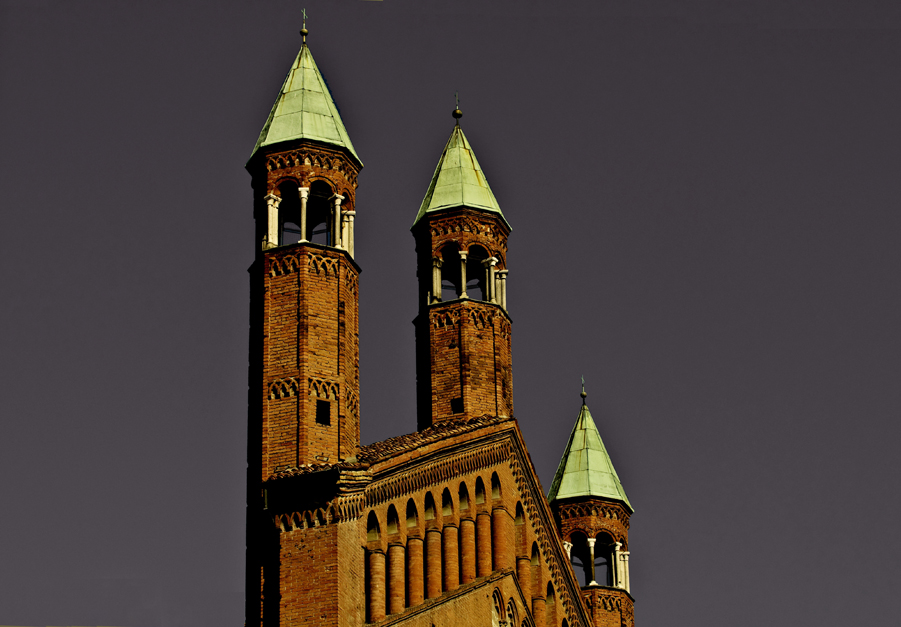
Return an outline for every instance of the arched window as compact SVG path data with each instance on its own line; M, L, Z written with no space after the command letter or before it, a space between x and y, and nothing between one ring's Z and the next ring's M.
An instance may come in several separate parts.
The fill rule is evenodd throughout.
M531 555L531 566L540 566L540 553L537 542L533 542L532 546Z
M332 215L333 203L331 199L334 193L331 187L322 180L312 182L310 187L309 198L307 205L307 239L314 243L333 246L333 230Z
M613 538L609 535L605 533L600 533L596 538L594 549L594 559L595 581L599 584L605 586L613 586L613 574L614 566L613 562L614 542Z
M571 535L570 540L572 546L570 558L574 573L578 581L580 586L584 587L591 582L591 563L587 538L582 532L576 532Z
M481 477L478 477L476 481L475 493L476 495L475 499L477 504L485 503L486 497L486 492L485 488L484 483Z
M441 274L441 300L445 302L459 298L461 293L461 261L459 250L455 244L446 244L440 251L439 255L442 259Z
M413 499L409 499L407 504L406 513L406 528L414 528L418 526L418 514L417 509L415 503Z
M486 249L477 245L469 247L466 264L466 274L467 280L466 291L470 299L483 301L487 300L485 285L486 273L484 263L490 256Z
M451 495L449 490L445 488L442 494L442 516L448 517L453 515L453 503Z
M279 245L288 245L296 243L301 239L300 224L301 204L298 186L294 181L285 181L278 187L281 200L278 208L279 220Z
M459 488L459 508L461 511L468 510L470 506L469 499L469 494L468 489L465 482L461 482Z
M367 541L378 541L380 537L380 529L377 517L374 511L370 511L367 521Z
M391 505L388 510L387 521L387 533L390 535L399 533L399 523L398 514L396 509L394 505Z
M501 498L501 485L497 473L493 473L491 479L491 497L494 501Z
M430 492L427 492L424 501L425 520L434 520L436 517L436 508L434 498Z

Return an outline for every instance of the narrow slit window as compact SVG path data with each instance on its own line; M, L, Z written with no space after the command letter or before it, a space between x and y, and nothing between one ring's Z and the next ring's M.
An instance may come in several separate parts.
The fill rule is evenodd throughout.
M327 400L316 400L316 423L324 425L330 425L331 402Z

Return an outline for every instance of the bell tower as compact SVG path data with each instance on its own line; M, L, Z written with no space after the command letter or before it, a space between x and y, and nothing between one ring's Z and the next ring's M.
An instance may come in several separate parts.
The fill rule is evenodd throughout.
M634 603L630 589L628 538L629 522L633 510L607 452L588 407L583 383L582 406L548 494L548 501L558 526L558 532L570 559L574 574L581 585L582 596L595 627L634 627Z
M247 166L252 177L257 255L250 272L252 285L250 401L251 430L258 429L259 446L250 445L251 455L258 451L256 480L264 480L278 470L321 462L337 462L353 456L359 445L358 301L359 268L354 259L354 226L357 174L362 167L327 86L312 57L305 39L265 124Z
M507 239L511 229L498 204L459 122L462 113L457 108L452 114L457 121L442 154L412 228L416 244L420 307L416 320L417 419L420 430L441 421L465 419L485 415L512 416L511 320L507 311L506 287L507 269Z

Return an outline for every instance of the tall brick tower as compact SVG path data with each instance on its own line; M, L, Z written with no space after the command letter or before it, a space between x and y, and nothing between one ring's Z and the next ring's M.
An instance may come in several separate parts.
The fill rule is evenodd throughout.
M633 600L630 593L628 538L629 520L633 511L585 401L587 395L583 386L580 412L549 491L548 500L575 574L582 587L582 596L595 627L617 627L634 625Z
M414 322L416 330L417 408L419 430L442 421L465 419L485 415L512 416L511 321L506 309L507 241L511 228L503 215L459 122L462 113L458 109L453 112L457 122L445 147L412 228L417 254L420 310Z
M313 464L330 464L354 457L359 447L358 284L360 269L354 261L354 228L356 180L361 165L328 88L308 48L305 40L284 82L246 166L252 177L257 251L251 274L248 472L248 621L261 612L257 599L262 591L251 582L257 578L274 591L278 590L279 569L289 565L314 573L322 567L312 555L297 559L291 564L280 563L278 544L271 544L271 522L264 524L268 498L260 483L281 470Z
M251 279L247 525L246 625L252 627L427 627L431 625L537 627L634 627L625 564L629 505L585 405L551 490L552 509L543 493L513 411L509 316L506 297L506 241L511 230L459 125L460 111L412 228L416 242L421 306L417 320L418 431L361 446L359 441L358 268L353 256L356 177L362 167L324 80L306 44L305 37L247 165L253 182L256 231ZM600 556L606 556L610 575L601 575ZM583 586L573 572L572 563L579 563Z

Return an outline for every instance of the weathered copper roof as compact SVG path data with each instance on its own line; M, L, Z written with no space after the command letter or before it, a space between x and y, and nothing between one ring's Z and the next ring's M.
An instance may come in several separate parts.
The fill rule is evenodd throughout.
M469 143L459 124L453 130L441 156L430 184L414 222L414 226L427 214L459 207L467 207L497 214L504 223L510 228L505 218Z
M631 506L584 399L579 415L552 483L548 496L548 502L569 498L591 496L623 502L632 511Z
M262 147L296 139L309 139L344 148L361 165L328 87L316 64L308 47L304 44L290 69L252 153L251 157Z

